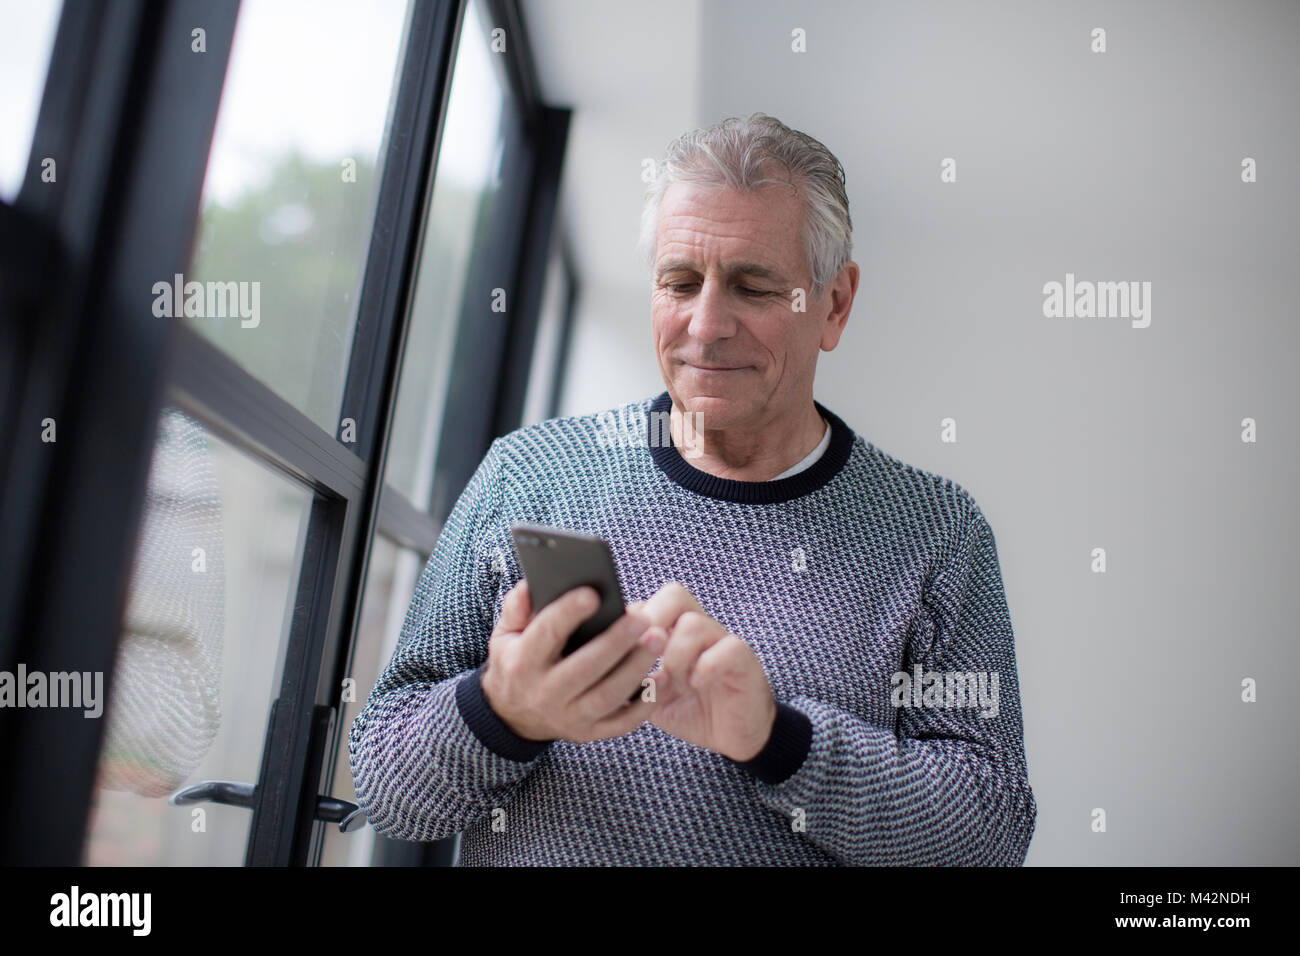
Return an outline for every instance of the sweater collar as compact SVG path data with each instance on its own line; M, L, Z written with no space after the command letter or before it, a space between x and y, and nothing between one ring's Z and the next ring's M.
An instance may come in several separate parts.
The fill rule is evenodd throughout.
M670 394L666 390L653 400L647 420L647 441L654 462L667 477L679 485L699 494L722 500L748 504L764 504L785 502L810 493L822 487L838 474L850 457L855 435L842 420L815 400L814 405L831 426L830 445L822 456L808 469L783 479L752 482L718 477L690 465L678 451L667 428L657 429L656 424L664 414L671 412L672 404ZM667 442L659 442L659 436L667 436Z

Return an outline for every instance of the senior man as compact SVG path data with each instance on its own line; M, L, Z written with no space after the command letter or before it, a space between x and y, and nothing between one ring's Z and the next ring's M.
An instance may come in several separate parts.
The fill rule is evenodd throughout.
M399 839L432 840L463 831L459 864L1022 864L1037 818L1023 747L1013 636L992 530L971 495L957 484L886 455L813 398L817 355L838 345L858 284L842 165L821 143L761 113L687 134L673 143L647 195L643 231L652 265L651 332L667 392L604 413L541 422L496 440L451 514L416 589L395 654L350 730L350 761L359 802L377 831ZM533 608L508 536L515 520L595 533L610 543L629 608L608 630L569 656L560 653L568 635L596 609L595 591L579 587L542 609ZM658 660L645 694L627 702ZM654 423L665 415L673 426L665 439ZM635 436L609 423L639 422Z

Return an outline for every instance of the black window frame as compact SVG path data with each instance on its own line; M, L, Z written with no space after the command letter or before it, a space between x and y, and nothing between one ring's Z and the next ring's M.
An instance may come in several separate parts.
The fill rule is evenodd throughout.
M426 562L454 502L472 476L494 438L517 428L522 415L530 363L537 335L551 241L562 247L569 288L561 340L567 344L577 281L565 236L557 230L558 198L571 112L542 104L526 26L516 0L478 0L489 29L505 29L507 54L499 64L505 79L504 127L506 139L499 184L484 242L472 251L466 289L457 320L442 421L455 421L455 428L440 428L431 498L426 511L389 484L381 492L394 520L387 524L382 505L378 533L416 551ZM382 838L376 840L375 863L389 866L450 865L456 854L457 837L425 845ZM506 322L490 311L490 289L506 288ZM426 514L429 519L420 538L400 522L401 515ZM557 401L565 359L560 351L553 374L552 414ZM330 754L342 758L344 727L336 727ZM336 672L336 685L349 671L351 660L345 660ZM482 385L492 381L490 393Z
M466 400L465 383L492 397L490 415L469 417L439 439L436 495L424 509L382 481L424 227L466 0L416 0L410 5L340 417L355 420L356 444L345 445L179 320L153 318L146 298L156 277L189 271L204 177L239 8L238 0L64 0L25 182L13 204L0 204L0 369L14 373L0 394L0 410L16 428L0 455L0 608L0 670L102 671L109 695L158 418L165 404L175 404L235 447L315 492L279 690L270 712L246 856L248 865L307 865L319 862L324 823L315 820L316 801L329 783L347 728L338 725L338 691L350 665L373 537L379 533L428 557L447 512L493 438L517 426L531 357L570 114L542 106L517 0L486 0L485 11L509 36L505 62L517 111L517 137L507 143L498 218L475 258L508 263L508 319L489 340L474 335L474 309L462 310L448 399ZM51 709L18 711L0 723L0 764L9 782L0 792L6 831L0 863L75 866L82 860L104 721ZM376 856L380 863L446 863L446 841ZM61 158L58 188L39 183L39 157ZM206 30L207 52L196 60L188 41L195 25ZM41 419L57 419L57 443L40 443ZM578 285L566 252L571 306Z

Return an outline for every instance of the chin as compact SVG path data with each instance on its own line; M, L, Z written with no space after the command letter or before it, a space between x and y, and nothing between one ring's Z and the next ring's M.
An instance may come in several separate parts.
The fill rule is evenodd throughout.
M683 411L701 417L704 427L724 429L746 418L752 410L753 399L750 395L706 394L674 389L673 396L675 401Z

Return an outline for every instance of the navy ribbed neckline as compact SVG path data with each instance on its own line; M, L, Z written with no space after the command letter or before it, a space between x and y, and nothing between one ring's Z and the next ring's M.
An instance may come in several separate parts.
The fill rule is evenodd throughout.
M654 463L675 483L699 494L721 500L750 504L764 504L785 502L805 495L822 487L838 474L850 457L855 436L851 429L837 416L814 400L814 405L830 425L832 433L830 443L823 455L810 468L780 480L752 482L717 477L692 466L681 456L670 434L667 443L659 444L655 432L655 422L659 414L672 411L671 397L666 390L654 400L647 418L647 440Z

